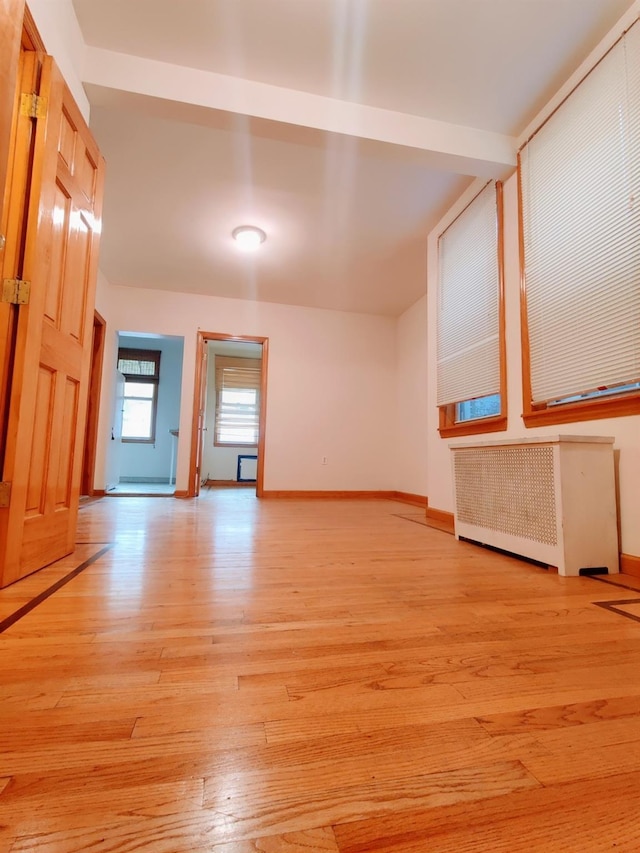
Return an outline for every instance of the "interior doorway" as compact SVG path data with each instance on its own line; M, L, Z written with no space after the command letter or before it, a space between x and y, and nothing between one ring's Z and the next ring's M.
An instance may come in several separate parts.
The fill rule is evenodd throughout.
M178 444L184 338L179 336L118 331L118 355L113 379L115 391L113 401L112 424L107 451L107 495L112 497L149 496L172 496L175 492L177 448Z
M98 424L106 326L106 321L98 312L94 311L92 351L84 445L81 485L80 495L85 496L91 496L95 495L94 482L98 435Z
M256 496L262 497L263 487L267 378L268 338L253 336L235 336L209 332L198 332L198 338L188 496L197 496L203 484L254 487ZM237 381L241 387L231 388ZM241 376L240 380L228 377Z

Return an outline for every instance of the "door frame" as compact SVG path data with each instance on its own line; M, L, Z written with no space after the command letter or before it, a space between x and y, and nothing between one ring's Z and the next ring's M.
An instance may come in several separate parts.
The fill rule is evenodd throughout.
M30 11L24 2L19 3L19 20L6 19L3 23L3 33L5 37L12 29L15 44L7 44L4 38L2 46L7 56L11 54L14 62L13 74L6 78L2 77L2 98L13 99L11 107L7 106L11 114L10 125L6 130L9 142L8 150L4 150L3 140L0 144L0 157L6 155L6 162L0 163L0 230L7 243L0 250L0 279L21 277L22 251L21 243L28 201L28 173L30 168L32 128L25 129L24 122L20 123L18 106L22 89L25 58L26 54L47 53ZM3 476L4 462L14 362L18 315L18 306L0 303L0 481ZM23 173L15 187L16 196L12 198L12 187L14 183L14 168ZM17 160L17 152L21 152Z
M98 438L98 425L100 406L102 374L106 332L106 320L94 309L93 328L92 354L88 396L85 436L80 495L94 496L96 492L94 485Z
M204 434L200 427L200 402L207 379L207 375L202 369L202 360L200 356L203 347L210 341L219 341L249 343L257 343L262 345L262 358L261 375L257 472L256 477L256 498L264 497L264 470L268 359L268 337L243 335L242 336L198 330L197 337L195 374L188 487L187 492L176 492L176 497L198 497L200 489L200 477L196 467L199 454L198 443L204 441Z

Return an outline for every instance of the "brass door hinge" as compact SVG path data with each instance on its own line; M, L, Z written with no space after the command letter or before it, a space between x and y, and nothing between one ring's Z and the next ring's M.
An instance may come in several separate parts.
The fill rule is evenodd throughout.
M0 508L8 508L10 504L11 488L11 482L0 482Z
M2 290L0 300L3 303L22 305L29 304L30 296L31 282L18 279L4 279L2 283Z
M22 93L20 101L20 114L25 117L38 119L46 117L47 111L47 98L31 93Z

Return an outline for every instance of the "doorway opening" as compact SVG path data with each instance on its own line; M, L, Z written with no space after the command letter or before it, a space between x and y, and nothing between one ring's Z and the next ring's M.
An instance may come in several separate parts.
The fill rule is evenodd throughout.
M173 496L176 489L176 466L178 446L184 338L175 336L118 332L118 355L114 379L115 389L112 426L107 455L107 496Z
M197 352L191 451L188 496L198 496L202 487L216 487L254 489L258 498L263 494L268 342L266 337L236 336L199 331Z
M91 496L95 494L94 484L98 438L98 423L100 403L100 396L106 327L106 321L98 312L94 310L92 350L86 420L80 496Z

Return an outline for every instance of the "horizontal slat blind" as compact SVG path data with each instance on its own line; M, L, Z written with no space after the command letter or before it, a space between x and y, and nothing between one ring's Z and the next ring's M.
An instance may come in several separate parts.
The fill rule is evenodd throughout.
M215 356L216 396L215 443L242 445L257 445L259 432L259 407L261 376L261 359Z
M440 236L438 247L439 281L437 331L437 404L442 406L500 392L498 231L496 185L492 180L479 194L455 221Z
M219 356L215 355L216 388L251 389L260 389L261 373L261 359Z
M637 22L581 83L521 151L521 172L526 294L533 403L542 403L640 379L640 26Z
M149 351L125 348L120 348L118 354L118 364L117 369L124 374L131 378L137 376L141 377L145 381L159 380L159 368L161 352L156 350Z

